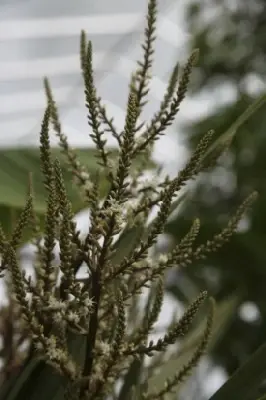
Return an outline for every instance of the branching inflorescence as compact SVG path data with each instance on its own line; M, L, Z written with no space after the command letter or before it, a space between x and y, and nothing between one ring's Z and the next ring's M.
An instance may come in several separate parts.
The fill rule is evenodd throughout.
M164 276L170 268L186 266L198 260L204 259L209 253L218 249L229 240L242 216L256 197L256 193L251 194L243 203L223 230L205 243L194 245L200 230L200 222L197 218L185 236L169 254L151 258L150 251L163 231L183 186L205 168L204 155L212 140L213 131L206 132L190 160L174 179L167 178L161 181L157 172L155 181L143 184L145 169L154 144L173 122L187 91L191 73L198 58L198 50L193 51L182 71L175 64L163 99L158 110L146 125L139 121L149 90L157 14L157 0L149 0L142 59L138 63L137 71L133 74L130 82L124 129L120 133L106 110L96 90L94 82L92 42L87 42L85 32L81 33L80 56L90 135L96 147L99 167L108 181L108 191L102 200L99 190L99 175L93 180L70 147L61 125L58 112L48 80L44 81L47 100L47 107L44 114L40 136L40 158L43 175L43 182L47 191L47 208L42 246L34 206L34 195L31 187L25 207L10 240L6 239L4 232L0 228L1 274L11 277L10 287L19 308L19 316L28 333L32 352L53 366L67 381L64 399L105 399L109 395L115 399L114 386L119 378L123 378L134 361L165 351L187 333L201 306L208 296L206 292L201 292L179 320L173 322L163 337L155 342L148 339L162 308L164 289ZM49 127L50 123L57 134L62 151L66 157L76 183L84 195L84 204L90 207L91 229L83 241L80 237L74 222L72 208L63 179L59 159L52 160L49 138ZM139 389L131 387L126 398L163 399L164 395L175 390L196 365L206 349L211 331L215 303L210 299L210 309L203 335L190 360L166 382L164 389L157 391L148 388L144 381L138 382ZM38 257L35 269L35 279L26 278L18 264L16 252L24 228L32 223ZM130 312L142 291L148 287L150 291L143 317L139 309L138 319L142 322L130 328ZM77 361L69 345L69 334L86 341L82 359ZM134 246L120 259L119 239L130 232ZM119 147L119 155L115 161L106 145L106 134L113 135ZM60 262L58 267L54 261L54 247L58 240L60 248ZM78 279L77 274L82 264L86 266L89 278ZM158 206L158 214L151 222L147 223L150 212L153 206ZM135 158L140 161L142 168L133 167ZM153 372L147 367L149 376Z

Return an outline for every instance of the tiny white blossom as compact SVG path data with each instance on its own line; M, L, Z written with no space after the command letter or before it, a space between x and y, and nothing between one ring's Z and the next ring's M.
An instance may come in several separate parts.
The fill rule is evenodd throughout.
M93 307L94 303L94 302L91 298L87 297L83 302L86 307L91 308Z
M104 341L99 341L98 346L100 351L103 355L108 356L110 353L111 348L109 343L108 343Z
M39 341L35 343L34 346L37 351L43 351L44 347L42 342Z
M52 360L56 360L59 359L59 354L57 349L53 348L47 348L47 353L48 357Z
M116 215L116 219L117 225L121 227L121 225L122 227L125 221L125 216L121 214L117 214L119 215Z
M55 349L56 347L56 340L55 336L51 336L47 338L46 341L47 347L51 349Z
M89 191L93 189L93 183L91 181L87 180L86 179L85 185L83 187L84 189Z
M80 174L83 179L89 180L90 178L90 174L86 171L82 171L81 174Z
M80 318L77 312L71 311L70 311L67 316L68 321L73 322L77 324L79 323L80 319Z
M49 307L54 310L61 310L66 309L67 305L66 303L55 298L51 296L49 299Z
M119 214L123 211L123 207L117 202L118 201L112 198L111 200L110 198L110 209L113 213L118 214Z
M160 254L159 259L158 258L159 263L164 264L168 261L168 255L166 254Z

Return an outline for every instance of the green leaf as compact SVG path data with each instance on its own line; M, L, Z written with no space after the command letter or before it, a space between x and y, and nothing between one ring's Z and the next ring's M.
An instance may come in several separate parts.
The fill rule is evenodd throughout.
M46 199L47 195L43 183L43 178L40 166L39 148L34 148L26 149L25 147L20 149L2 149L0 152L0 221L7 236L12 232L13 223L17 218L25 204L26 197L28 189L29 173L32 172L35 198L34 204L36 212L40 216L44 215L46 208ZM73 205L74 213L85 207L78 190L73 184L72 175L68 168L60 148L52 148L52 154L53 158L58 157L61 163L63 175L65 180L68 193ZM94 156L95 152L93 149L78 149L77 152L80 161L86 165L93 177L97 169L96 160ZM29 238L29 233L23 236L25 240ZM103 191L106 186L108 182L103 182Z
M266 377L266 342L255 352L251 355L248 359L227 381L209 400L254 400L254 392Z
M40 166L39 148L23 149L2 149L0 152L0 205L21 210L25 204L25 198L28 187L28 179L30 171L33 175L34 188L35 196L35 208L37 212L44 213L46 208L46 192L43 183L43 178ZM91 172L95 173L97 167L93 149L80 149L77 151L79 156L86 165ZM71 174L68 170L63 156L59 148L54 148L52 151L53 158L58 157L62 163L62 169L68 185L68 189L71 189L72 184ZM75 208L79 208L80 200L77 196L76 191L72 189L70 193L76 204Z
M266 394L263 395L263 396L257 399L258 400L266 400Z
M43 184L43 178L40 166L39 148L22 148L0 149L0 221L5 233L9 236L16 220L25 204L28 187L29 173L32 173L34 191L35 199L34 204L35 210L41 220L42 228L44 220L42 218L46 209L46 202L47 194ZM85 205L78 188L73 182L73 176L66 162L66 158L62 153L61 148L51 148L52 156L55 160L56 156L60 161L67 192L75 213L85 208ZM91 148L80 148L75 151L81 163L86 166L93 179L99 167L95 158L96 150ZM100 180L100 191L102 195L107 192L108 182L103 176ZM25 243L30 238L31 234L30 230L26 230L23 239ZM112 152L112 158L116 158L118 154L118 149L110 149ZM136 166L140 162L136 159L132 167ZM155 166L151 162L150 167Z

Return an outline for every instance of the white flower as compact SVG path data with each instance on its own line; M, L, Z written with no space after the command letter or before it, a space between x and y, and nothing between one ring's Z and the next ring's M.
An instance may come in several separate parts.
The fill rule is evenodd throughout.
M52 296L49 299L49 307L53 310L61 310L66 309L67 305L65 302L59 300Z
M78 324L80 320L79 314L77 312L71 311L70 311L67 316L68 321L72 322L76 324Z
M53 360L59 359L59 354L57 349L51 348L48 347L47 350L47 354L50 359Z
M85 306L89 308L90 309L93 307L94 303L94 302L91 298L87 297L83 302Z
M106 356L109 356L111 348L109 343L108 343L104 341L99 341L98 346L99 349L102 354Z
M118 201L112 198L111 200L110 198L110 210L115 214L121 214L123 212L123 208L119 202L116 202Z
M46 339L46 344L49 349L55 349L56 347L56 340L55 336L51 335L53 336L50 336L50 337Z
M158 259L159 263L161 264L165 264L168 260L168 255L166 254L160 254L159 258Z
M43 351L44 347L42 342L38 341L34 344L35 349L38 351Z
M86 171L82 171L81 174L80 174L83 179L88 180L90 179L90 174Z
M62 313L60 312L55 312L52 317L54 322L57 323L61 323L63 319Z

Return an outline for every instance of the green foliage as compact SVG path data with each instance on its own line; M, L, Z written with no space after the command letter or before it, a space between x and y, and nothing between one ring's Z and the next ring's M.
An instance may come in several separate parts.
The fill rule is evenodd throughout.
M234 400L249 400L254 399L254 394L258 389L258 388L265 377L266 364L266 360L265 356L266 352L266 344L264 344L235 372L228 382L221 387L211 398L210 400L222 400L227 398L231 398L232 394L234 394Z
M7 148L0 150L0 214L1 224L6 234L10 235L15 223L19 216L25 204L25 200L27 192L27 182L31 173L31 178L34 188L34 207L39 219L41 232L43 231L44 223L44 216L46 208L45 197L45 188L42 182L42 176L40 166L40 157L38 148L22 148L20 149ZM76 213L84 208L84 202L77 187L73 183L73 174L72 170L69 166L69 150L67 153L67 159L61 148L51 148L51 152L53 159L57 158L60 160L62 172L65 183L68 196L73 206L73 212ZM80 163L84 166L84 170L83 174L89 174L93 179L99 172L96 157L97 153L94 149L76 149L74 153ZM99 176L100 186L100 198L107 192L108 186L108 181L101 172ZM112 161L118 154L118 150L112 147L110 157ZM27 229L23 237L23 243L30 239L31 234ZM140 163L138 157L133 163L133 168L136 168ZM149 167L154 167L154 163L150 159Z
M1 400L39 399L68 400L132 399L139 400L164 399L166 395L176 396L182 384L198 364L208 345L212 331L220 333L218 328L226 324L239 297L231 299L227 315L220 314L220 319L215 319L214 301L206 291L200 291L179 319L175 317L158 340L150 338L162 307L165 289L165 275L169 269L177 266L184 267L197 260L202 260L228 242L236 230L240 220L257 196L256 191L248 195L222 230L199 244L200 221L196 218L189 230L169 253L158 256L152 252L159 235L164 232L169 217L180 201L180 191L187 182L212 165L218 145L219 153L227 148L229 143L213 142L213 131L208 131L199 142L191 158L175 178L163 177L158 168L154 173L154 181L145 182L145 171L149 166L153 145L173 122L187 91L191 72L198 58L198 50L193 51L179 77L175 66L159 110L147 125L137 123L147 100L156 24L157 1L149 0L148 5L147 25L142 59L130 82L124 129L119 133L108 116L94 85L92 43L87 41L85 33L81 32L80 55L90 135L95 144L98 169L96 174L89 174L86 165L69 146L61 126L57 109L48 80L44 81L47 100L40 135L40 163L46 204L43 221L43 232L38 222L34 182L30 179L27 198L10 236L1 227L0 234L1 272L7 285L10 304L4 318L10 317L11 335L3 335L5 351L2 355L3 360ZM50 123L57 134L63 152L67 158L70 171L85 206L90 208L90 231L83 240L80 236L73 219L75 210L69 195L61 163L50 147L49 134ZM33 275L28 277L21 267L16 253L26 227L30 227L36 250ZM175 367L157 384L156 371L162 369L168 357L168 365L175 355ZM107 149L105 136L109 131L118 142L118 153ZM60 249L60 262L57 266L54 259L54 248L57 241ZM148 297L143 310L139 298L148 287ZM155 205L159 211L150 222L149 215ZM101 190L101 179L107 183L105 192ZM120 378L123 384L120 391L115 387ZM230 392L226 398L235 398L235 392ZM227 306L219 304L218 313ZM245 119L250 109L240 118ZM82 266L86 271L81 278ZM206 322L201 320L207 313ZM19 346L25 344L23 352ZM177 349L180 353L176 360Z
M45 197L45 189L42 182L42 177L40 167L40 157L38 148L23 149L2 149L0 152L0 191L1 195L0 202L0 215L2 227L7 234L10 234L13 226L24 206L27 192L27 185L29 178L29 174L31 171L35 195L35 210L39 217L43 216L46 210ZM62 165L62 172L65 180L69 198L73 205L75 213L80 211L81 207L85 207L77 188L72 185L72 173L68 168L61 153L60 149L54 148L50 150L53 158L58 158ZM76 153L79 159L83 164L92 176L95 176L97 169L97 165L95 161L95 149L77 149ZM102 181L102 193L106 191L106 182ZM29 235L25 235L24 240L29 239Z

